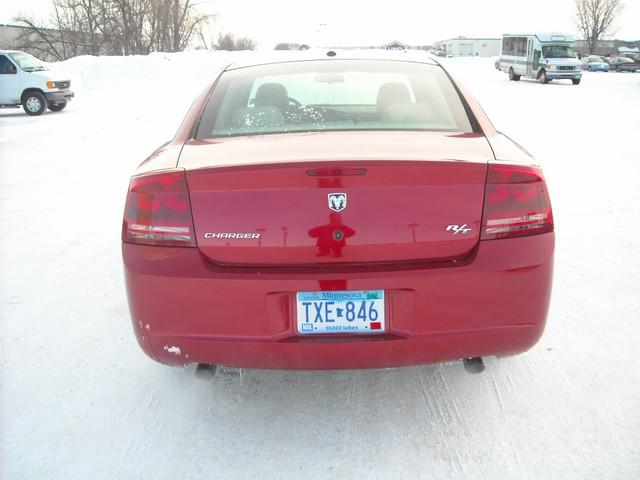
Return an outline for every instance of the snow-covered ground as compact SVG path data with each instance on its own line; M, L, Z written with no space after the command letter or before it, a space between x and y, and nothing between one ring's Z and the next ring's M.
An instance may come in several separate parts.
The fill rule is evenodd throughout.
M453 71L474 91L497 127L524 145L543 164L551 191L557 230L556 275L547 331L535 349L511 359L488 359L485 374L471 376L458 363L388 370L307 372L244 370L239 375L227 373L207 382L195 378L192 369L167 368L146 358L137 346L131 330L123 283L120 253L121 214L130 172L149 152L171 136L204 80L229 60L229 55L194 52L181 55L122 58L78 58L63 64L72 75L77 97L64 112L32 119L17 109L0 112L0 479L35 479L358 478L362 479L637 478L640 472L640 247L640 213L640 74L585 73L580 87L557 81L545 86L529 81L509 82L506 75L496 72L490 59L448 60Z

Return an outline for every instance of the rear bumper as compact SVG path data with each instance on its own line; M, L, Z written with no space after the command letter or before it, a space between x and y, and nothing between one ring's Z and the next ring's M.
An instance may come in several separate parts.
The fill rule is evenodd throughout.
M159 362L178 365L197 362L259 368L313 369L374 368L429 363L474 356L509 355L525 351L535 344L543 332L547 314L552 280L554 237L552 233L537 236L480 242L473 262L459 266L385 272L361 272L349 274L238 273L216 272L196 249L155 247L123 244L126 284L134 330L140 345L147 354ZM388 308L386 336L302 338L295 334L295 291L385 289Z

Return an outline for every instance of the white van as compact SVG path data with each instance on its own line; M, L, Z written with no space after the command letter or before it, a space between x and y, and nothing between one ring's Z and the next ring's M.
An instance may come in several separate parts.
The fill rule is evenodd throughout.
M582 74L581 63L571 48L574 42L573 35L551 33L536 33L532 34L504 34L502 40L502 48L499 66L501 71L508 73L510 80L517 81L523 76L527 78L536 79L541 83L546 83L555 79L570 79L575 86L580 83Z
M0 108L23 106L25 112L29 115L40 115L47 109L56 112L63 110L74 95L70 88L70 79L58 79L43 62L25 52L10 50L0 50Z

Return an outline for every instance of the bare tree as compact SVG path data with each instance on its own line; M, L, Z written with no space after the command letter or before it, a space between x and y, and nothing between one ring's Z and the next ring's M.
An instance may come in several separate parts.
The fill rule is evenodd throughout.
M50 27L45 27L31 17L22 16L15 19L26 24L28 28L18 42L18 47L44 57L64 59L83 54L97 55L106 54L146 54L153 51L171 52L184 50L190 43L201 25L211 17L197 11L192 0L53 0L53 12L49 21Z
M576 5L577 25L580 31L584 37L588 47L589 53L595 53L597 47L598 41L602 39L613 32L614 22L623 8L623 4L622 0L575 0Z
M257 45L254 40L251 39L247 37L241 37L236 40L236 49L239 50L254 50L258 46Z
M223 33L221 32L218 37L218 41L212 46L216 50L226 50L230 51L241 50L254 50L257 46L255 42L251 39L247 37L244 37L236 39L232 33Z
M187 47L194 37L201 33L201 29L204 25L212 20L213 16L209 15L203 15L195 10L195 6L192 0L161 0L156 2L153 18L154 20L154 29L149 33L154 45L154 49L160 51L182 51Z
M44 27L32 17L21 16L14 19L23 23L28 27L17 41L18 47L24 49L40 56L59 60L82 54L99 55L113 52L110 32L106 30L110 24L106 21L104 5L109 0L55 0L53 4L53 10L50 21L52 28Z

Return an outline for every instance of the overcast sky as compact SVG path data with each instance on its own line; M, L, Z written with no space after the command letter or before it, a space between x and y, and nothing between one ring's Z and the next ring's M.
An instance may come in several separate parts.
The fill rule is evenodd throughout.
M377 45L397 40L410 44L430 44L434 41L462 35L466 36L497 37L506 32L554 31L576 33L574 0L442 0L438 1L380 0L355 1L349 0L196 0L205 11L217 13L216 30L232 31L237 36L248 36L257 41L261 49L271 49L278 42L297 42L320 46ZM52 0L0 0L0 22L8 21L20 12L33 14L45 19ZM616 38L640 40L640 0L626 0L625 10L617 21L618 30Z

